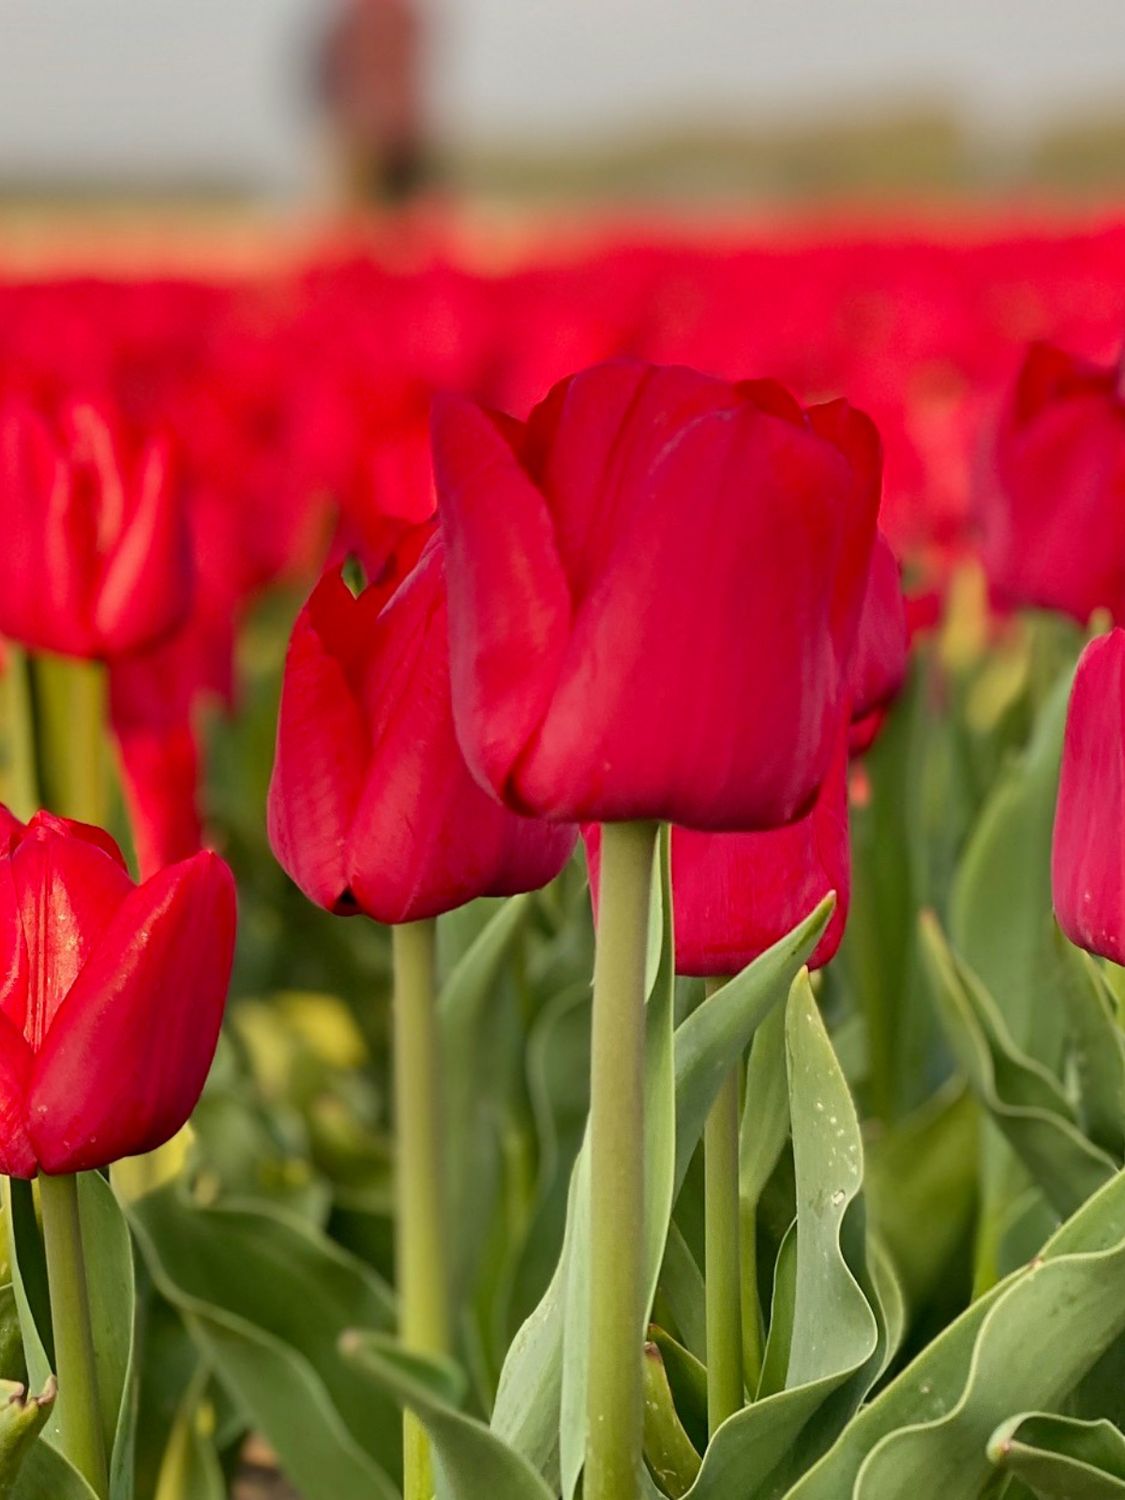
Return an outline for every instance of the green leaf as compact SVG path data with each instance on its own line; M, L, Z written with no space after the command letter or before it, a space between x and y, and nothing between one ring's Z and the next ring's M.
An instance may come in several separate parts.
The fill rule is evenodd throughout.
M1081 1133L1068 1100L1053 1075L1039 1062L1016 1049L998 1009L980 981L951 951L932 912L921 918L922 944L933 982L933 992L945 1030L973 1089L1061 1216L1073 1211L1115 1173L1115 1162Z
M971 1500L988 1479L987 1441L999 1422L1016 1410L1043 1405L1075 1384L1113 1339L1118 1304L1125 1320L1125 1279L1116 1267L1125 1255L1125 1175L1121 1173L1104 1186L1046 1243L1040 1261L1015 1273L972 1304L851 1421L831 1450L797 1483L787 1500L871 1500L915 1494L955 1495ZM915 1452L894 1449L900 1434L906 1443L921 1439ZM978 1378L986 1368L991 1387Z
M11 1494L11 1500L98 1500L92 1488L57 1448L42 1440L33 1444L26 1456Z
M669 1226L659 1281L659 1296L670 1315L678 1334L686 1348L700 1361L705 1360L706 1338L704 1284L703 1275L683 1234L674 1217Z
M957 950L996 1002L1006 1029L1018 1047L1052 1070L1058 1065L1065 1016L1057 1002L1060 964L1054 937L1050 875L1051 848L1061 750L1072 673L1063 672L1038 717L1027 749L995 786L980 815L960 863L950 900L950 932Z
M1080 1110L1090 1139L1119 1161L1125 1154L1125 1034L1117 1023L1115 998L1106 981L1104 969L1090 956L1065 944L1071 958L1070 969L1071 982L1062 986L1069 1020L1069 1036L1080 1090ZM1060 933L1058 942L1066 944Z
M173 1185L132 1204L131 1219L149 1270L162 1293L177 1307L214 1374L275 1449L287 1474L310 1500L334 1500L353 1493L391 1498L396 1492L385 1468L397 1466L401 1423L390 1403L374 1400L366 1383L338 1352L338 1337L358 1320L390 1330L395 1319L390 1294L374 1274L302 1220L272 1205L235 1205L201 1210L185 1202Z
M87 1250L87 1278L98 1385L98 1399L109 1463L112 1500L129 1500L133 1487L134 1412L132 1381L135 1299L133 1252L129 1229L110 1185L99 1173L91 1172L79 1176L79 1200L83 1240ZM9 1198L16 1248L13 1277L30 1387L44 1389L52 1373L53 1345L48 1312L44 1306L45 1276L32 1196L13 1183ZM52 1413L44 1430L44 1441L55 1448L60 1446L57 1411Z
M662 1492L673 1500L678 1500L686 1494L698 1473L701 1460L678 1415L660 1349L656 1343L650 1341L644 1349L644 1457Z
M344 1345L346 1355L373 1383L417 1415L429 1434L441 1468L438 1489L440 1500L555 1500L551 1490L523 1457L503 1443L485 1424L457 1411L447 1400L446 1374L439 1367L428 1371L428 1362L382 1339L354 1331L347 1334Z
M791 932L713 994L676 1029L675 1040L677 1124L676 1180L677 1191L702 1133L707 1115L730 1068L745 1054L759 1025L785 996L797 972L814 949L829 920L835 903L830 895Z
M1042 1500L1121 1500L1125 1495L1125 1435L1109 1421L1085 1421L1044 1413L1029 1413L1007 1420L995 1431L988 1444L988 1457L998 1469L1019 1479Z
M946 1292L957 1293L958 1285L951 1285L950 1267L956 1264L958 1248L968 1240L977 1198L978 1107L962 1082L953 1079L921 1107L875 1135L867 1142L865 1190L874 1224L885 1241L910 1302L915 1309Z
M675 1171L672 1182L673 1199L701 1136L706 1117L729 1068L744 1054L758 1024L782 998L793 977L815 947L829 919L833 903L828 897L804 922L713 995L676 1030L674 1038L675 1116ZM505 1362L492 1421L493 1430L551 1480L557 1478L565 1337L569 1325L573 1347L587 1325L572 1322L567 1300L568 1287L580 1284L584 1271L571 1268L571 1261L586 1255L584 1231L586 1151L582 1149L572 1174L564 1239L559 1261L543 1298L515 1336ZM665 1187L646 1195L646 1246L657 1253L649 1268L653 1290L659 1272L668 1220L659 1206L668 1200ZM664 1014L657 1008L648 1018L652 1027L654 1014L663 1032ZM662 1171L658 1152L649 1170Z
M465 1224L471 1222L467 1211L474 1188L471 1153L478 1132L479 1096L479 1049L488 1035L487 1014L504 963L528 918L530 896L518 894L502 903L441 987L440 1009L445 1067L444 1105L454 1223Z
M172 1428L152 1500L224 1500L227 1488L215 1447L208 1434L214 1417L204 1395L207 1384L206 1373L201 1367L191 1384Z
M793 982L786 1013L786 1042L797 1204L792 1284L792 1326L784 1388L757 1401L722 1424L708 1448L691 1500L771 1500L784 1494L800 1471L824 1451L859 1403L882 1366L887 1338L867 1267L861 1189L863 1168L862 1145L855 1109L815 1001L805 971ZM777 1310L788 1323L788 1256L779 1255ZM767 1351L767 1371L780 1369L777 1349Z

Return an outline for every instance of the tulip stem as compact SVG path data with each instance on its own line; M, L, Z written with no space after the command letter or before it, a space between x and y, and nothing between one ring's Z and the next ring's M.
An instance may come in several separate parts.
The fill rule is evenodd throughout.
M101 662L76 660L43 654L34 659L34 678L39 744L40 791L46 805L58 815L93 824L105 824L107 809L107 746L108 742L107 671Z
M78 1179L75 1175L41 1176L39 1182L59 1394L59 1420L64 1453L101 1500L108 1494L108 1472L104 1434L99 1411L96 1360L82 1238Z
M657 823L605 824L602 830L598 924L594 972L590 1123L590 1336L588 1382L588 1427L584 1500L634 1500L640 1493L643 1434L643 1292L645 979L652 878L658 828Z
M706 1120L704 1144L705 1304L708 1407L708 1427L712 1434L726 1419L742 1408L744 1401L741 1299L740 1206L739 1179L740 1133L739 1068L731 1068ZM708 997L725 982L720 978L707 980Z
M4 800L20 819L28 820L40 805L36 742L36 730L30 659L23 649L10 642L6 646L8 658L4 674L7 753L7 771Z
M404 923L393 928L394 994L394 1083L397 1166L397 1232L396 1251L401 1340L406 1348L423 1354L447 1355L451 1345L442 1135L440 1043L436 990L436 923L433 919ZM416 1417L408 1413L404 1418L404 1500L432 1500L434 1485L428 1437Z

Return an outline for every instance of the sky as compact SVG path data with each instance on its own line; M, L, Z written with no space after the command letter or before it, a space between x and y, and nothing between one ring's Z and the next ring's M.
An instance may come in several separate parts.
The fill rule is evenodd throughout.
M1018 137L1061 115L1125 105L1125 0L779 0L426 0L434 46L430 75L435 119L444 136L461 144L586 145L602 137L689 124L756 125L915 100L949 100L972 128ZM329 0L5 0L0 0L0 176L135 177L214 175L281 192L307 184L315 170L315 137L310 131L311 43L332 7Z

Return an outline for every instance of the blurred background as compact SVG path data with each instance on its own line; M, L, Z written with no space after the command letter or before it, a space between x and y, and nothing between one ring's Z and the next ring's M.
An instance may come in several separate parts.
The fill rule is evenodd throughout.
M78 199L110 205L142 198L220 205L319 206L430 183L486 201L579 195L631 200L702 198L745 203L761 196L1058 190L1102 196L1125 180L1125 4L1110 0L947 0L940 6L874 0L523 0L97 0L0 0L0 204L8 216Z

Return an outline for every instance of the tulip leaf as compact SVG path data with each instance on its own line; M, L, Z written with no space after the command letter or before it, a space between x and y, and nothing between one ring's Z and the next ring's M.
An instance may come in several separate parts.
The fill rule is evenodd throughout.
M133 1252L128 1226L109 1183L99 1173L91 1172L79 1176L79 1200L83 1239L87 1248L87 1280L98 1381L98 1397L110 1467L112 1500L129 1500L133 1487L134 1409L132 1383L135 1300ZM42 1254L31 1195L14 1183L8 1199L13 1221L14 1264L13 1280L31 1389L44 1389L52 1373L53 1345L49 1313L44 1305L45 1287ZM57 1411L53 1411L44 1429L45 1442L60 1447Z
M960 1290L950 1268L957 1264L958 1250L968 1242L976 1205L979 1108L961 1080L952 1080L922 1105L870 1139L867 1148L866 1193L874 1225L885 1242L912 1306L918 1308L937 1296L944 1304Z
M698 1473L701 1459L680 1421L660 1349L656 1343L648 1342L644 1352L644 1454L646 1462L664 1494L672 1500L679 1500L686 1494Z
M887 1341L884 1319L868 1266L861 1187L863 1170L862 1143L854 1105L816 1003L805 971L793 982L786 1010L786 1051L798 1215L790 1253L780 1254L775 1308L780 1319L773 1348L767 1351L766 1371L780 1373L785 1343L784 1388L765 1396L724 1422L711 1441L698 1480L690 1492L691 1500L724 1500L736 1492L742 1500L764 1500L784 1494L800 1472L825 1451L857 1407L885 1362ZM791 1336L786 1340L781 1331L791 1318Z
M1070 1041L1079 1085L1081 1113L1087 1133L1095 1143L1119 1161L1125 1156L1125 1033L1117 1023L1115 1001L1102 968L1091 956L1071 948L1071 982L1062 986L1069 1020Z
M849 1423L833 1447L797 1482L787 1500L901 1500L903 1494L955 1494L969 1500L981 1493L988 1481L987 1443L994 1429L1013 1412L1063 1399L1125 1326L1125 1184L1124 1172L1111 1180L1053 1235L1033 1264L1015 1272L977 1300L938 1336ZM901 1434L905 1448L894 1447Z
M715 994L676 1029L674 1037L675 1147L674 1198L702 1133L707 1114L730 1067L743 1055L762 1019L783 998L792 979L814 949L830 917L834 901L829 896L810 916ZM582 1149L572 1175L564 1241L555 1273L542 1299L515 1336L505 1362L492 1421L493 1430L551 1480L557 1479L563 1380L564 1344L568 1323L567 1288L579 1279L569 1268L572 1257L585 1259L586 1251L577 1227L585 1218L584 1184L586 1152ZM667 1195L646 1193L646 1247L657 1255L650 1267L652 1287L658 1274L668 1227L667 1215L661 1223L653 1212ZM572 1348L581 1333L573 1323Z
M1125 1500L1125 1435L1108 1420L1086 1421L1045 1413L1029 1413L1007 1420L993 1434L988 1445L988 1456L998 1469L1020 1480L1041 1500Z
M27 1452L11 1492L11 1500L99 1500L93 1489L57 1448L44 1441L36 1441ZM0 1488L0 1496L7 1500L7 1493Z
M496 1195L494 1139L497 1105L488 1062L500 1051L494 1034L504 1015L495 996L503 965L529 914L531 897L519 894L502 903L458 961L442 987L439 1001L442 1032L444 1135L447 1146L446 1176L449 1187L450 1222L462 1227L453 1240L455 1300L463 1303L491 1216L489 1208Z
M385 1469L396 1467L401 1423L390 1403L377 1400L338 1350L338 1337L358 1320L389 1330L395 1322L390 1294L376 1275L305 1222L274 1205L229 1203L204 1210L187 1203L174 1185L150 1194L130 1207L131 1220L148 1268L161 1292L177 1307L216 1378L275 1449L285 1470L309 1500L334 1500L351 1493L390 1497L396 1493Z
M487 1425L458 1411L449 1401L446 1372L378 1336L349 1331L343 1343L346 1355L377 1387L416 1414L429 1433L440 1468L437 1487L439 1500L554 1500L554 1494L527 1460L501 1441Z
M992 998L976 976L952 952L933 914L922 917L922 947L932 980L933 993L946 1032L972 1088L1061 1216L1074 1211L1116 1171L1113 1160L1082 1134L1069 1101L1055 1078L1042 1064L1017 1049Z
M950 933L957 950L994 999L1007 1030L1018 1046L1052 1070L1058 1065L1065 1016L1057 1002L1061 964L1055 943L1050 875L1051 847L1063 734L1072 673L1064 672L1055 684L1037 718L1030 745L997 782L980 815L958 867L950 901Z

